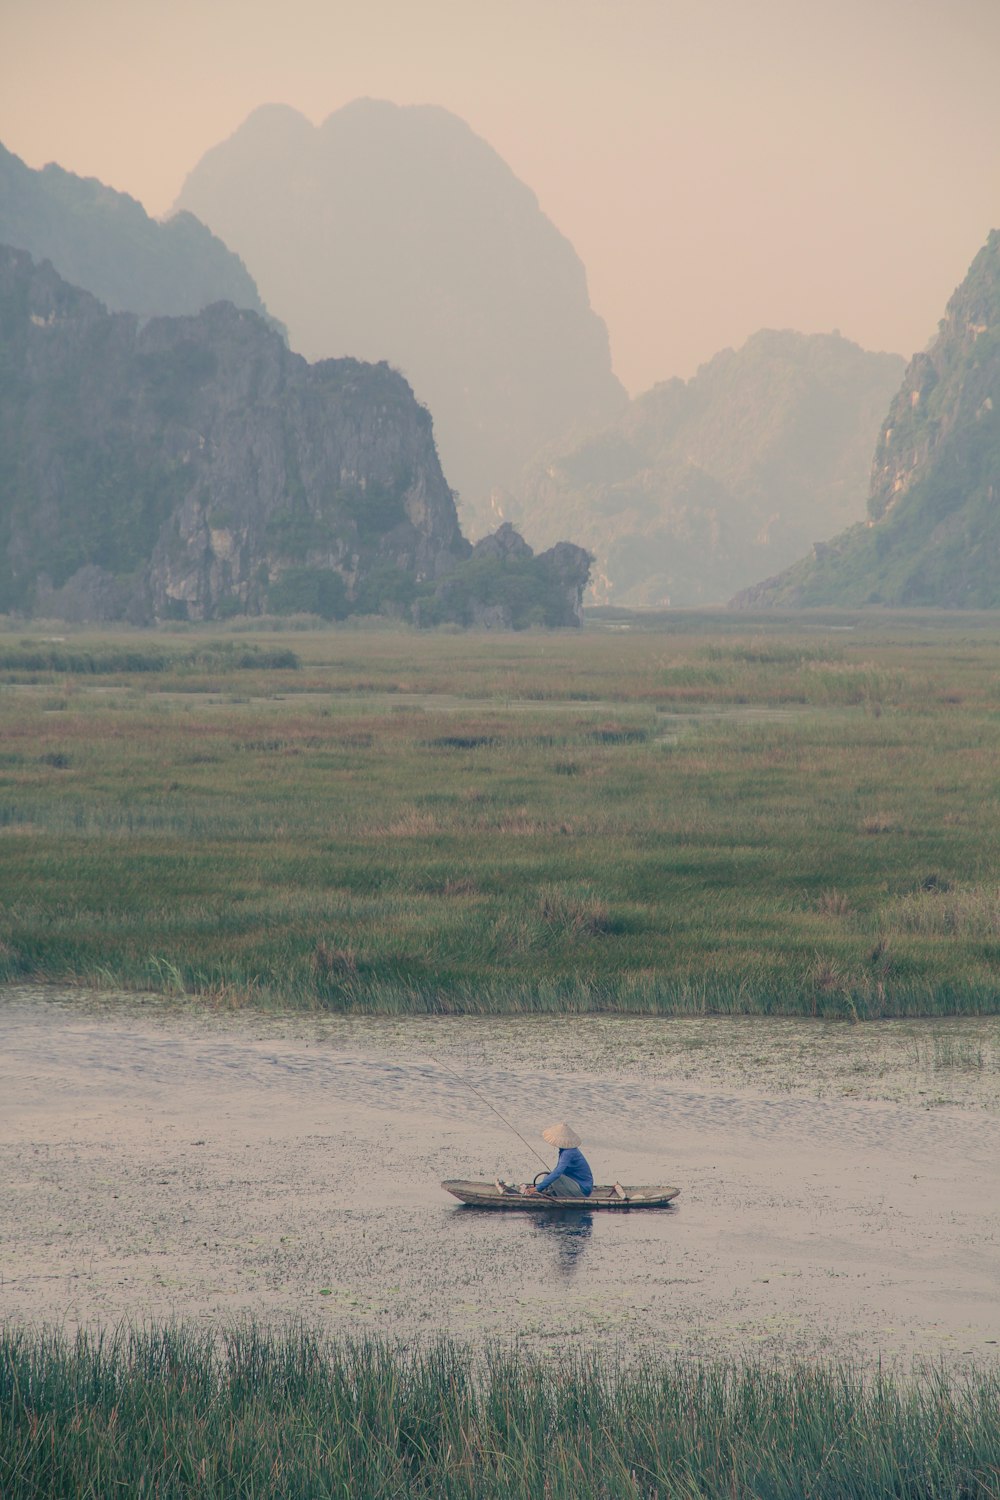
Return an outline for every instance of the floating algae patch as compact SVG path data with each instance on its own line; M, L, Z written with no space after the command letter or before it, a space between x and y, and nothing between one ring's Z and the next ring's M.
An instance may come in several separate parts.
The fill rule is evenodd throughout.
M854 1025L845 1022L757 1016L669 1017L588 1015L558 1016L395 1016L287 1014L240 1012L241 1034L259 1039L302 1039L337 1050L409 1055L478 1067L504 1060L512 1067L533 1066L613 1077L636 1076L650 1083L671 1081L808 1098L885 1101L923 1108L948 1107L1000 1113L1000 1016L895 1019ZM0 986L0 1005L17 1009L38 1004L76 1016L139 1017L145 1024L165 1026L189 1025L208 1034L228 1031L235 1021L225 1006L207 1011L201 998L28 985Z
M310 1035L334 1047L390 1052L402 1049L476 1067L503 1059L512 1067L535 1066L615 1077L637 1076L650 1083L672 1081L809 1098L874 1100L930 1108L945 1104L962 1109L1000 1112L1000 1020L999 1016L883 1021L858 1025L780 1017L629 1017L588 1015L567 1017L256 1017L247 1021L262 1036Z

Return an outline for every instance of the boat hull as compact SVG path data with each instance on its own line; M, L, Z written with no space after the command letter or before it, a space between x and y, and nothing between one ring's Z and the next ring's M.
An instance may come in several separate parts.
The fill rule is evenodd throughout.
M665 1186L596 1185L589 1197L555 1197L547 1194L523 1195L513 1189L505 1189L484 1181L446 1180L440 1186L467 1205L502 1211L553 1213L565 1211L622 1211L667 1207L680 1192L680 1188Z

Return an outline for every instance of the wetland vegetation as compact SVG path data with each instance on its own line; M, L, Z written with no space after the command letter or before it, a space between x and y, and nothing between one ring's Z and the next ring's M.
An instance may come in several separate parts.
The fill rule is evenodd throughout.
M511 1349L493 1348L476 1355L448 1342L406 1351L376 1339L334 1344L302 1331L279 1335L248 1325L217 1340L176 1327L67 1338L23 1331L0 1335L0 1487L7 1500L49 1495L102 1496L117 1492L164 1497L293 1496L442 1497L652 1500L654 1496L837 1500L894 1495L903 1500L984 1500L995 1495L1000 1468L998 1372L984 1370L959 1381L931 1371L911 1382L843 1367L761 1365L750 1360L704 1366L656 1361L619 1369L607 1358L547 1365Z
M238 1006L248 1002L339 1011L465 1013L610 1011L657 1014L761 1013L845 1018L996 1013L1000 930L996 678L1000 625L992 616L667 617L630 620L611 613L581 632L501 636L362 629L187 628L163 633L8 629L0 638L0 977L184 993Z

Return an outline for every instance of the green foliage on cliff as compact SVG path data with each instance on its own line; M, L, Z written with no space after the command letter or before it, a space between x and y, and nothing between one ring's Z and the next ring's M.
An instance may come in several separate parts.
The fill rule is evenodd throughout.
M268 543L278 556L302 563L310 552L330 546L335 536L335 529L328 518L316 516L303 502L296 506L283 507L270 516L265 527L265 535Z
M498 625L517 630L541 627L558 628L578 624L569 601L554 583L552 574L543 557L504 559L488 557L474 557L463 563L440 585L436 594L420 607L421 624L452 622L467 626L479 624Z
M279 615L300 614L312 614L327 620L346 618L350 608L346 586L341 576L330 569L294 567L285 572L269 589L267 595L267 606L270 612Z
M993 608L1000 606L1000 232L994 231L950 302L935 343L911 362L902 386L889 411L875 455L868 525L854 528L779 577L748 592L742 601L751 605L881 605Z
M368 539L389 531L397 526L405 524L407 518L403 497L404 483L393 488L378 485L339 491L335 499L336 509L355 524L361 537Z
M411 607L418 598L429 596L433 586L428 583L419 583L412 574L388 560L374 565L359 583L355 595L352 612L361 615L387 615L399 618L408 617Z

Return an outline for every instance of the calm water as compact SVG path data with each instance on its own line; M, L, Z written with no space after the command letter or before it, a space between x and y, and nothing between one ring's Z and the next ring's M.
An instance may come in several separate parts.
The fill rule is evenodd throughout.
M408 1338L440 1331L573 1349L650 1347L706 1355L743 1350L967 1362L991 1353L1000 1332L997 1058L1000 1033L996 1020L846 1028L764 1020L393 1020L206 1016L173 1007L18 989L0 993L0 1318L75 1323L172 1316L213 1324L241 1317L302 1318L347 1332L371 1328ZM571 1120L599 1179L680 1185L676 1210L616 1216L579 1212L558 1221L462 1209L439 1188L443 1177L530 1178L542 1165L466 1085L472 1084L549 1160L539 1132L553 1117Z

